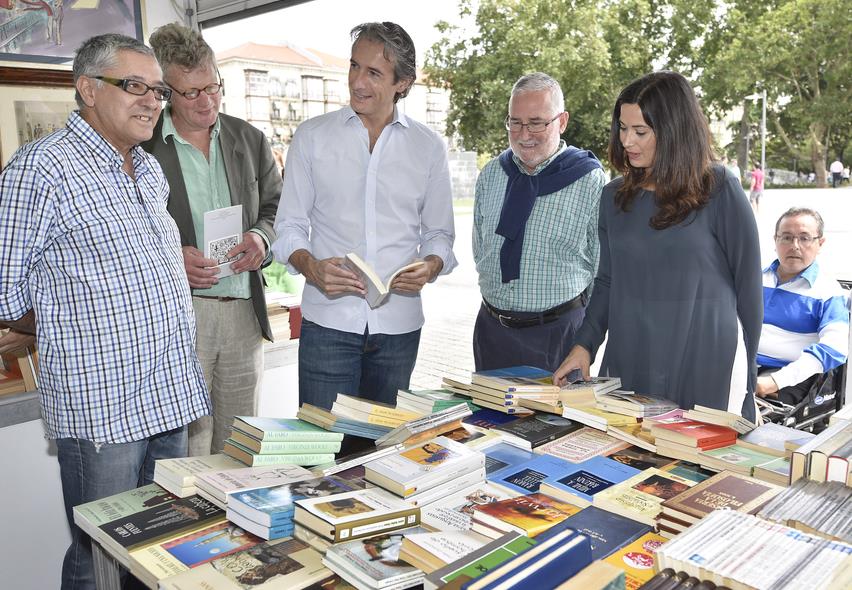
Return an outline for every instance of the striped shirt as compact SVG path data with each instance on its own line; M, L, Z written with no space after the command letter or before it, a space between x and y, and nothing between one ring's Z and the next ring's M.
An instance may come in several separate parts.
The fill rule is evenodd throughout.
M815 374L826 372L846 362L848 352L849 318L846 295L838 283L824 274L820 274L817 262L813 263L795 278L779 285L776 271L780 263L776 259L763 273L764 320L758 349L757 364L761 367L779 368L772 376L779 388L798 384Z
M178 231L166 208L168 186L157 161L137 146L131 152L136 181L122 170L123 157L75 112L69 118L66 127L16 151L0 179L0 319L15 320L32 308L35 312L40 365L39 380L43 416L49 438L77 438L103 443L131 442L180 427L211 411L201 368L194 350L195 326L190 295L182 260Z
M535 312L549 309L574 298L587 288L595 276L599 255L597 227L601 192L606 180L603 170L594 170L563 189L545 196L538 197L526 225L520 267L520 278L503 284L500 266L500 252L505 238L495 233L501 214L508 178L496 157L482 169L476 184L473 229L473 254L479 276L480 291L487 302L501 310ZM538 166L532 174L539 174L566 146L564 140L553 156ZM517 157L512 157L523 173L528 173Z

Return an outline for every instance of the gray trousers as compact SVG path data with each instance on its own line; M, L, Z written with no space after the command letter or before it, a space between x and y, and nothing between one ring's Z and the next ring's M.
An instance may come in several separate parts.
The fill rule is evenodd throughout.
M197 331L196 348L210 395L214 415L202 417L189 425L189 456L200 456L221 452L225 440L229 437L234 417L242 415L252 416L256 415L263 370L263 341L261 331L250 299L238 299L227 301L193 297L193 305L196 315Z

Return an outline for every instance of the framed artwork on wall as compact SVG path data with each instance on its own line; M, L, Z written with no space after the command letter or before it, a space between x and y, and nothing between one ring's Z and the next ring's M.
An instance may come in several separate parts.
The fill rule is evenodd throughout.
M0 61L36 62L54 64L70 64L76 49L85 40L94 34L115 32L143 40L141 0L0 0Z

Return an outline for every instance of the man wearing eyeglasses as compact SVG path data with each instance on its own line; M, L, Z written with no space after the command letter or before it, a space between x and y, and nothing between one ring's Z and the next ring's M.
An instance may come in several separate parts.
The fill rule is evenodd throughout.
M73 524L72 507L152 482L156 459L186 456L187 424L211 411L203 376L194 348L195 322L183 267L178 232L165 207L169 189L157 161L137 145L151 137L154 125L169 94L153 52L141 42L123 35L109 34L90 38L79 47L72 65L79 111L72 112L65 127L16 151L0 178L0 324L12 328L11 339L35 333L38 342L41 409L48 438L55 439L66 512L73 539L63 563L61 588L95 588L89 537Z
M212 50L198 32L174 23L158 28L149 38L173 95L154 130L153 138L142 146L158 159L171 186L168 208L180 231L186 275L192 292L198 328L197 347L213 405L213 417L205 417L189 427L189 450L190 456L221 452L235 415L255 415L263 371L263 338L273 339L267 315L261 267L270 262L269 247L275 237L273 222L281 190L281 178L264 133L242 120L219 113L223 90ZM242 233L239 243L226 254L229 258L240 257L231 264L234 275L218 278L217 261L204 256L204 213L238 204L242 205Z
M763 271L764 319L757 356L759 373L756 392L758 396L777 398L788 404L795 405L803 399L819 380L823 382L830 377L833 370L847 361L849 318L846 295L837 282L820 269L816 259L825 240L823 219L815 210L804 208L791 208L782 215L776 223L774 239L778 258Z
M504 124L508 132L509 148L483 168L476 185L474 209L473 249L483 301L475 324L473 346L476 371L520 365L530 365L554 371L572 346L575 332L583 320L588 292L597 268L599 249L597 230L599 201L606 179L600 163L591 152L567 145L560 137L569 121L560 84L548 75L540 72L522 76L513 87Z

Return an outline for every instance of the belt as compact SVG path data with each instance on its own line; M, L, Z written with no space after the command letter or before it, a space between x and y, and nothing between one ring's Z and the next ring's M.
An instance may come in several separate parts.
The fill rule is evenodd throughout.
M550 323L558 319L561 315L578 308L585 306L587 299L586 293L582 292L581 294L571 300L549 309L532 315L526 313L524 317L515 316L510 312L497 309L483 299L483 306L490 316L496 319L504 327L509 328L520 329Z
M240 298L233 297L219 296L213 296L193 295L193 297L201 299L218 301L221 302L228 302L240 300Z

